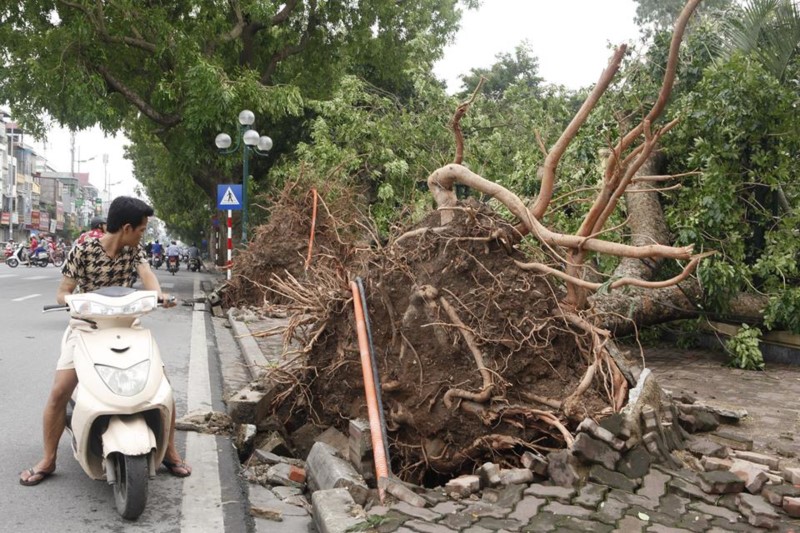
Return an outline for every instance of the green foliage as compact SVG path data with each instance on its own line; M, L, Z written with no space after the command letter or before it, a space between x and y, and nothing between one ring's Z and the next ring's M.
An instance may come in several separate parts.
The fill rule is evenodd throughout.
M750 0L733 15L728 17L723 28L725 44L721 58L725 61L738 52L756 57L761 65L777 79L782 80L787 76L789 67L797 56L800 43L800 10L794 0Z
M98 125L106 132L122 131L135 142L161 145L166 151L166 157L152 157L139 148L130 151L136 168L149 175L137 174L154 202L165 202L158 210L178 209L174 216L181 221L190 218L193 207L182 208L182 202L162 200L164 192L174 190L175 184L159 182L179 176L191 196L196 188L213 200L217 184L241 173L237 159L218 156L212 141L220 130L237 135L236 117L241 109L251 109L258 117L255 127L275 138L276 146L270 159L253 163L255 184L264 181L275 159L291 150L310 133L296 125L301 117L313 112L305 102L326 100L335 92L344 74L356 74L369 83L405 95L414 93L413 73L420 68L429 69L457 28L460 13L457 0L326 2L220 2L204 0L173 2L145 2L122 0L114 2L33 0L6 4L0 10L0 101L9 101L13 115L29 131L42 135L46 130L45 115L61 125L78 130ZM478 2L470 0L463 5L473 8Z
M765 365L759 345L759 338L762 332L757 328L752 328L744 323L738 333L725 342L725 347L730 357L729 366L742 369L751 370L764 370Z
M377 225L383 232L403 217L408 215L408 209L424 196L416 185L424 183L431 171L452 160L453 142L446 121L456 106L455 99L447 97L441 87L425 73L413 79L416 95L405 100L377 88L356 77L346 76L330 100L308 102L315 115L305 124L310 134L310 141L299 143L293 157L285 159L271 171L270 176L278 185L305 172L311 172L321 180L337 179L354 186L364 194Z
M544 80L538 74L538 60L533 54L529 43L525 42L515 48L514 54L502 53L496 56L497 61L489 68L472 68L469 74L461 75L462 85L466 90L460 95L464 99L476 88L481 78L486 78L482 91L483 96L493 99L498 99L502 97L504 92L513 85L525 87L534 96Z
M635 22L641 26L652 24L656 30L661 30L673 27L675 21L686 3L686 0L635 0L637 7L636 11ZM704 0L698 8L698 12L702 14L709 14L714 15L729 8L734 4L733 0Z

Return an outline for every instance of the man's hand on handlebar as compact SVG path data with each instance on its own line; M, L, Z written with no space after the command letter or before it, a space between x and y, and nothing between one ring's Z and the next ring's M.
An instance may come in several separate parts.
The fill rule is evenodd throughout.
M162 293L161 297L158 300L162 307L166 308L173 307L177 305L175 297L166 293Z

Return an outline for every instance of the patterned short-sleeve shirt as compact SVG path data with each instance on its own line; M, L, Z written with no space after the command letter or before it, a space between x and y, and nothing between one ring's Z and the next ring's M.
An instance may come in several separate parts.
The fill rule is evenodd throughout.
M114 258L109 257L103 248L100 239L88 239L82 243L77 245L70 251L62 268L62 275L74 279L82 292L90 292L104 287L117 286L131 287L135 280L136 269L139 264L148 262L146 252L142 246L132 247L126 246L122 248Z

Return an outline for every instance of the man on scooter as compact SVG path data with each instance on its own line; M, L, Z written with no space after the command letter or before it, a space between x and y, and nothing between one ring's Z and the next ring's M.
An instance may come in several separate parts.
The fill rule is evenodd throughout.
M132 286L135 274L140 277L144 290L156 290L165 307L175 306L161 290L158 280L150 268L148 260L140 243L146 229L148 218L154 214L153 208L136 198L122 196L115 199L110 205L107 220L106 234L97 239L88 239L71 250L62 269L63 278L57 291L56 301L60 304L65 304L65 297L79 289L84 292L90 292L103 287L116 286ZM55 471L58 443L65 428L65 415L66 407L77 384L77 376L73 362L72 345L68 336L65 348L58 361L52 389L44 410L43 423L44 456L38 463L20 474L19 483L26 486L37 485ZM185 477L191 475L192 469L184 463L175 446L175 411L173 407L172 429L166 455L163 463L171 474L178 477ZM72 320L67 330L69 335L77 326Z

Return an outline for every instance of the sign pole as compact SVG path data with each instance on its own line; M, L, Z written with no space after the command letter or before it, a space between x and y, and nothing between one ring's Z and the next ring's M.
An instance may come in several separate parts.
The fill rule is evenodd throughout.
M233 247L232 232L232 210L242 210L242 202L238 199L242 197L243 191L241 185L225 184L219 184L217 188L217 209L223 210L227 210L227 280L231 280L232 274L232 251Z
M227 213L227 280L230 281L232 276L232 210L228 208Z

